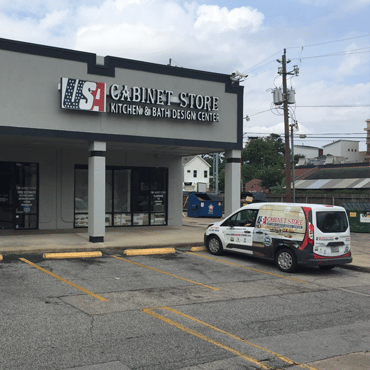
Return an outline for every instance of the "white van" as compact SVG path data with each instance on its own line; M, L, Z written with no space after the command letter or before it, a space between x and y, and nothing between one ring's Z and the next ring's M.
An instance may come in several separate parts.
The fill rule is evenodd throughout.
M223 220L208 226L204 236L205 245L211 254L220 255L225 251L236 252L274 260L279 269L284 272L294 272L299 265L308 266L317 266L323 269L330 269L339 265L352 262L350 247L350 229L346 212L343 207L314 204L280 203L252 203L241 208Z

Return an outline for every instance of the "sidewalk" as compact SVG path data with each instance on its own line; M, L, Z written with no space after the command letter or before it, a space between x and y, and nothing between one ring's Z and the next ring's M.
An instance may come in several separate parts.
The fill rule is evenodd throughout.
M113 249L141 248L160 247L184 247L203 246L203 239L204 231L208 224L220 220L218 219L191 219L184 217L184 226L159 226L153 227L149 226L117 228L107 228L105 237L103 243L90 243L87 229L57 230L18 230L0 231L0 254L4 255L11 254L27 254L53 252L80 252Z
M189 248L195 246L203 246L203 237L206 227L211 223L219 221L221 218L189 218L184 215L182 226L172 226L109 228L106 229L106 234L103 243L89 243L87 229L79 229L51 231L47 230L13 231L0 231L0 255L15 254L28 254L54 252L83 252L101 250L157 247ZM353 262L343 267L359 270L370 271L370 233L351 233L351 241Z

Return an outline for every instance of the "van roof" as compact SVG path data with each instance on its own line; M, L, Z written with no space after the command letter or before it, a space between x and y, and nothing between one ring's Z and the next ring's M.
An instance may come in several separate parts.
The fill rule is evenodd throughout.
M262 203L252 203L245 206L241 207L241 209L258 209L266 205L271 206L275 205L282 206L291 206L308 207L313 209L314 210L338 210L345 211L343 207L339 206L334 206L322 204L304 203L288 203L268 202L264 202Z

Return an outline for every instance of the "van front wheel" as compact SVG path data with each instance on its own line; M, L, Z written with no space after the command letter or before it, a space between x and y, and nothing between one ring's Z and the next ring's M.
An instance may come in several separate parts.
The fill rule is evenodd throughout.
M214 255L222 255L223 253L223 248L222 244L220 240L217 236L213 235L208 238L206 246L210 253Z
M294 252L289 249L282 249L277 252L275 260L277 266L281 271L289 273L297 270L297 265L296 258Z

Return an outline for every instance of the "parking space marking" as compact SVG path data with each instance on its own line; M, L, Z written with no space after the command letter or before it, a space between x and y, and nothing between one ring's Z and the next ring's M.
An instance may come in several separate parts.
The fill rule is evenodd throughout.
M256 359L241 352L218 341L213 339L193 330L175 322L165 317L154 312L150 309L142 309L141 311L158 319L181 330L199 338L224 349L253 363L257 365L262 369L269 370L273 369L273 368L262 363Z
M186 318L207 327L226 335L232 338L247 344L256 348L264 351L278 358L283 361L288 363L288 364L304 368L311 370L317 370L317 369L304 364L300 364L290 359L275 352L253 343L236 336L223 330L206 323L191 316L183 313L175 309L168 307L160 307L160 309L167 310L178 315Z
M302 280L294 278L288 277L273 273L257 269L245 266L231 262L212 257L208 256L201 255L196 253L188 252L186 252L186 253L200 257L213 260L227 264L228 264L239 267L266 274L278 277L280 278L292 280L304 283L309 283L309 282Z
M218 291L221 289L211 286L207 285L188 279L175 275L169 273L164 271L160 270L135 262L129 260L124 258L119 257L115 255L112 255L112 257L141 267L157 272L176 278L181 280L189 282L193 284L198 285L214 290Z
M109 300L92 292L80 286L61 277L51 272L24 258L18 258L22 261L49 275L73 287L97 299L101 301L107 301Z
M337 289L351 293L365 296L369 297L370 295L370 294L359 292L358 292L354 290L347 289L338 287L339 288L335 288Z

